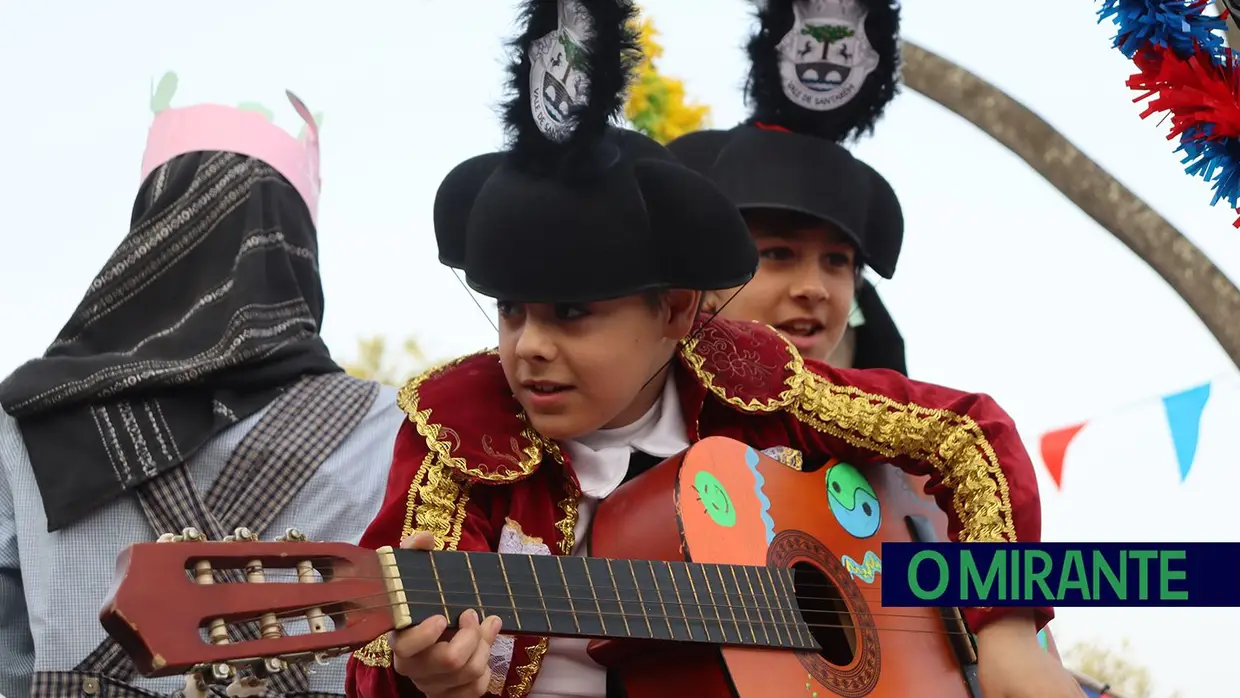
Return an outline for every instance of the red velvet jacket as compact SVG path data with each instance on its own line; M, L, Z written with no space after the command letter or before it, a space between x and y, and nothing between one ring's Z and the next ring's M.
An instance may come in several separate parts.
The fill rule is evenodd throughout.
M1010 417L989 398L913 381L889 370L841 370L801 358L793 346L765 325L714 320L681 346L675 377L691 442L712 435L727 436L760 449L781 446L799 449L810 462L832 456L854 464L890 462L914 475L929 475L927 490L948 515L951 540L970 542L1037 541L1040 537L1040 504L1033 467ZM486 352L461 358L414 379L401 390L400 403L409 416L398 436L384 504L360 542L366 547L394 546L414 529L433 532L440 548L567 555L573 550L579 488L565 452L530 427L508 387L495 352ZM493 648L491 695L527 696L549 645L545 637L502 637ZM419 695L408 681L394 674L386 637L380 637L350 658L346 688L348 696L383 698ZM974 632L1005 611L997 609L966 609L966 619ZM1039 626L1053 617L1052 609L1040 609Z

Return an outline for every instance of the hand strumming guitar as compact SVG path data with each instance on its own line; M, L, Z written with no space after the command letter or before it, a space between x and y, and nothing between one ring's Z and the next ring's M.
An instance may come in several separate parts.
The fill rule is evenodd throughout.
M979 682L985 698L1085 698L1085 694L1075 679L1039 644L1033 619L1029 614L1017 612L992 622L977 633Z
M485 694L491 679L489 664L490 649L501 627L500 617L491 616L481 623L476 611L470 610L461 615L458 630L452 635L445 634L448 620L443 616L434 616L415 626L393 633L389 639L395 672L410 679L427 698L479 698ZM401 547L406 549L432 550L435 538L429 533L419 532L402 540Z

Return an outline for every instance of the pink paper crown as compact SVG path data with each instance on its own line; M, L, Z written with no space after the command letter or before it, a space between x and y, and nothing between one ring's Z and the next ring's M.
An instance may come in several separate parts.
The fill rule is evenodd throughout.
M181 108L166 108L157 114L150 129L142 163L141 182L156 169L179 155L201 151L219 151L232 152L261 160L285 177L299 193L308 207L313 222L317 225L317 211L320 189L318 128L312 115L302 101L291 92L285 91L289 101L305 122L306 128L302 138L296 138L260 113L217 104L204 104Z

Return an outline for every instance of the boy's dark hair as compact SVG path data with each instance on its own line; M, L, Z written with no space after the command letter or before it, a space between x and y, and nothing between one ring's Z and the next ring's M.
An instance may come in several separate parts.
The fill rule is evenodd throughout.
M835 224L814 215L801 211L782 209L769 209L753 208L741 212L748 223L752 223L751 219L757 217L771 224L778 230L788 230L806 227L825 227L830 230L837 230ZM862 284L865 262L857 245L849 236L843 235L844 240L852 246L855 252L854 261L854 276L855 286L858 290Z
M651 310L657 310L661 308L664 300L668 294L672 289L663 288L665 289L654 289L643 292L641 295L644 301ZM697 312L700 313L705 303L705 294L703 293L699 298Z

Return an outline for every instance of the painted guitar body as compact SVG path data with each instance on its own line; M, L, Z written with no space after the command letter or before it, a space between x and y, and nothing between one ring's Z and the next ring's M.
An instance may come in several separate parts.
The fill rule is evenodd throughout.
M884 609L881 605L881 542L912 540L905 517L932 514L906 484L903 473L887 465L862 471L835 461L814 472L798 472L738 442L712 437L622 487L600 505L593 527L591 554L599 557L669 560L781 567L808 566L830 579L798 584L797 596L803 610L832 589L848 612L833 622L846 628L823 628L815 635L825 652L814 653L728 647L668 645L604 639L591 643L591 654L620 674L631 698L683 698L687 696L753 698L789 697L968 698L972 695L937 609ZM933 528L944 529L945 519L940 512ZM822 625L823 614L815 614L809 625Z

